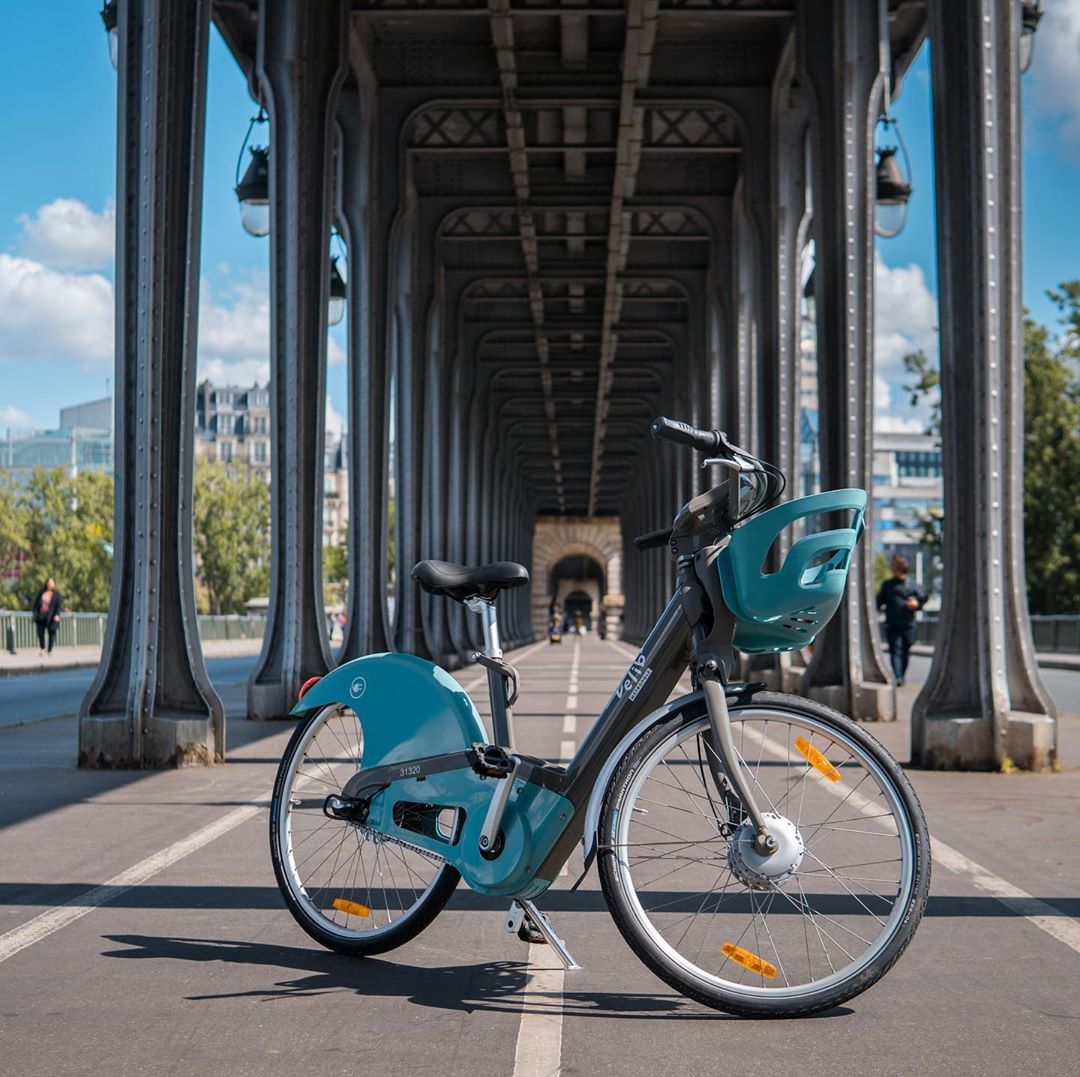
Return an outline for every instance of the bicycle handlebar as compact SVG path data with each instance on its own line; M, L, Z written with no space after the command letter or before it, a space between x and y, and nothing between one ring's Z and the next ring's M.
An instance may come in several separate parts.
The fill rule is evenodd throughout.
M635 537L634 542L635 548L640 551L662 547L667 545L672 536L672 528L668 527L643 534Z
M651 425L650 431L654 439L669 441L676 444L684 445L702 453L713 452L724 446L726 442L726 436L718 431L704 431L695 428L686 423L658 416Z

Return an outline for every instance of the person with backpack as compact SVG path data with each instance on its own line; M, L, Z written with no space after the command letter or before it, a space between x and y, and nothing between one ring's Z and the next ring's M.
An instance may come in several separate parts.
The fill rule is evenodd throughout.
M903 685L916 632L915 613L926 604L927 596L917 583L908 576L909 567L906 558L896 553L891 560L892 576L883 582L877 596L877 609L885 611L885 628L893 672L898 686Z

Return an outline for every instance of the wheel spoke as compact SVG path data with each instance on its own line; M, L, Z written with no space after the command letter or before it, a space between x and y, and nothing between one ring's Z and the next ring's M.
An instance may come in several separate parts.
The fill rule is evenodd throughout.
M886 771L861 744L838 728L796 710L781 713L752 707L732 710L736 762L767 820L779 817L773 832L780 846L769 858L757 855L745 813L711 792L712 774L724 764L708 739L709 719L698 717L644 745L619 802L607 849L619 892L629 901L626 928L654 940L653 952L665 952L686 975L730 992L772 995L822 989L833 982L849 981L878 956L901 926L901 913L914 884L907 812ZM792 750L799 737L813 748L814 765ZM882 828L866 825L869 817L886 823ZM808 895L803 880L815 882Z

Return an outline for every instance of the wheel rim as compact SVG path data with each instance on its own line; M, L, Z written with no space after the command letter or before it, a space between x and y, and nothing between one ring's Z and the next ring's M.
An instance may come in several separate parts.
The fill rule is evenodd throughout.
M289 759L279 802L277 836L279 857L287 887L308 918L329 934L345 941L378 938L404 922L419 909L446 869L445 862L382 837L358 824L325 816L322 805L329 794L340 793L348 779L361 768L363 738L361 724L352 710L335 705L323 709L312 719Z
M639 929L686 975L708 988L763 998L799 998L850 980L873 962L896 936L914 887L914 840L908 813L893 782L869 753L847 734L807 715L751 707L732 711L734 742L760 808L790 822L806 850L800 854L789 826L776 828L786 845L778 867L765 870L749 853L748 828L730 816L709 774L708 719L704 717L670 734L651 750L631 780L613 827L615 859L621 885Z

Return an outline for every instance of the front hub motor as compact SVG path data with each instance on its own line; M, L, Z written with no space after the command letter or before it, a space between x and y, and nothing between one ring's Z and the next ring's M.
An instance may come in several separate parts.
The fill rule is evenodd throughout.
M773 812L768 812L763 815L770 836L777 842L776 852L766 855L759 853L755 846L757 832L751 820L747 819L737 828L731 838L728 855L729 866L734 875L750 889L762 891L771 890L783 885L795 875L804 856L805 846L797 826L789 819Z

